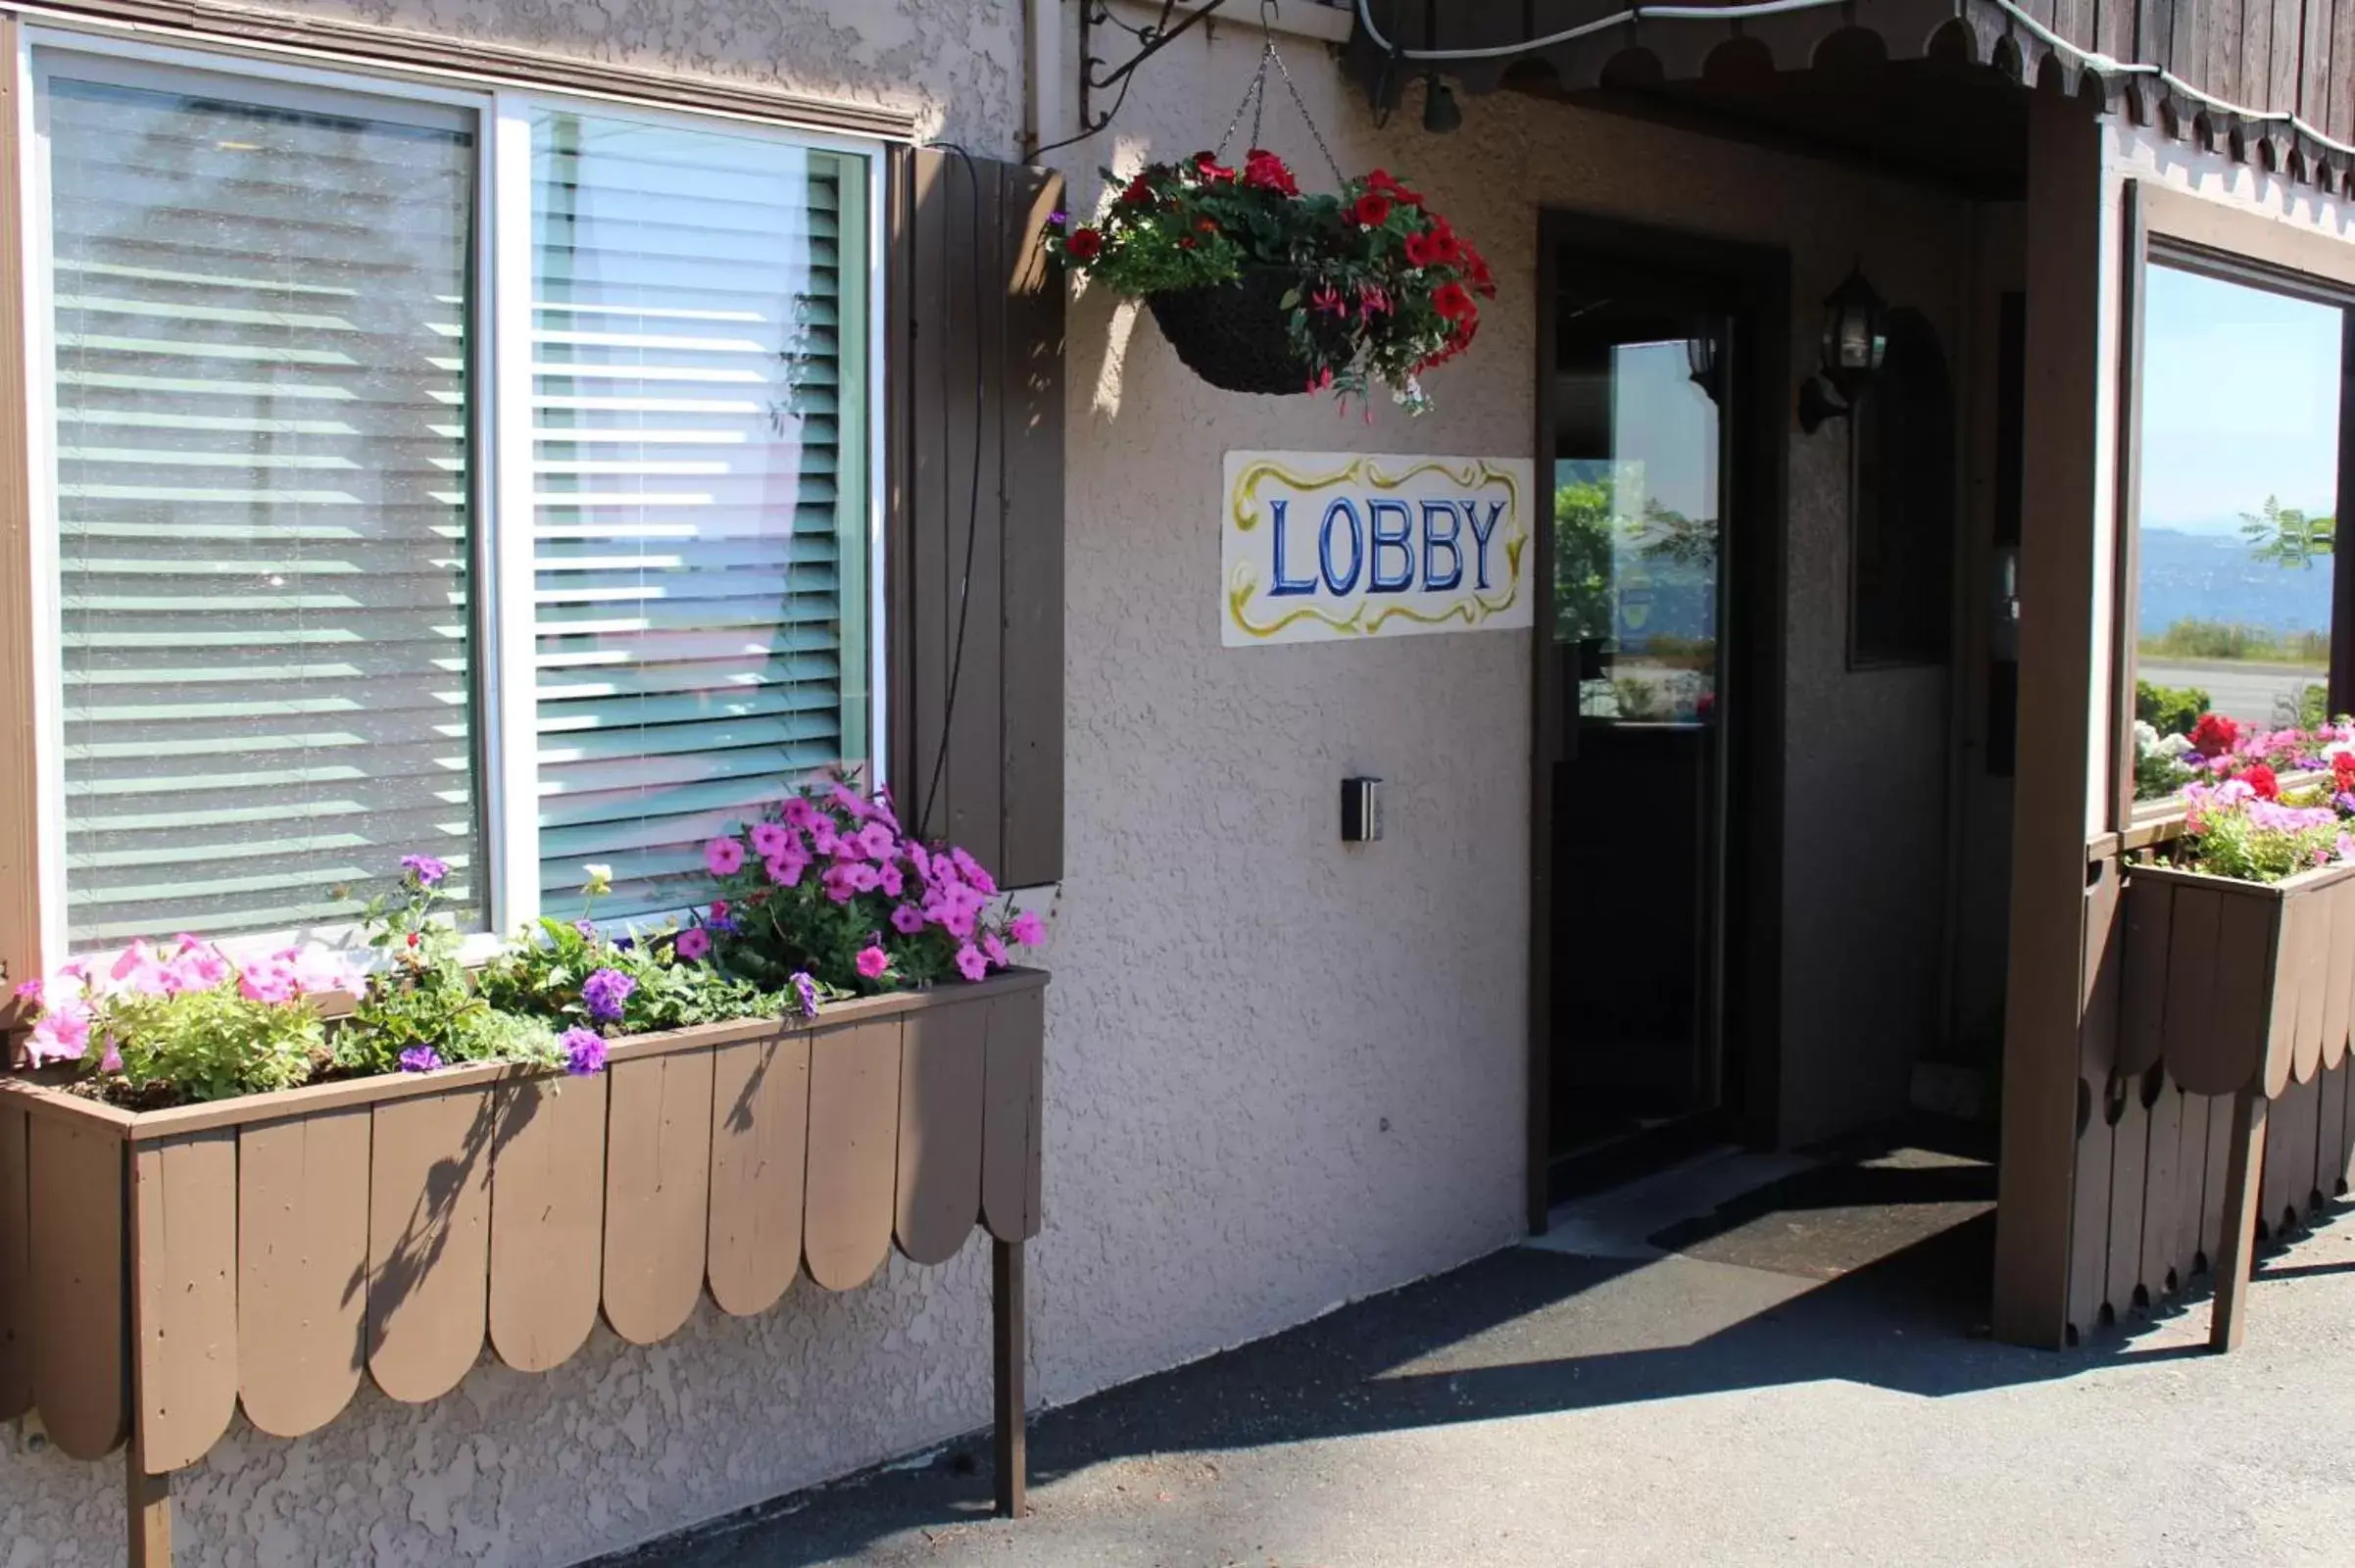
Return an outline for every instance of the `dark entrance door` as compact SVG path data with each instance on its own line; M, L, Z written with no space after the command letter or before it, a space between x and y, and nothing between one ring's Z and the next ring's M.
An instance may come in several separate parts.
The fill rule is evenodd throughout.
M1756 793L1746 773L1756 726L1744 711L1778 662L1755 641L1771 618L1739 608L1780 591L1779 573L1744 580L1781 532L1758 499L1757 454L1778 447L1783 432L1758 379L1763 312L1757 263L1717 268L1690 242L1647 252L1641 236L1613 230L1614 245L1570 224L1548 234L1551 331L1544 366L1542 480L1552 485L1549 592L1539 634L1540 874L1539 1034L1547 1200L1704 1140L1741 1132L1748 1060L1735 1058L1750 1032L1729 1028L1729 1006L1744 990L1732 941L1748 880L1741 861Z

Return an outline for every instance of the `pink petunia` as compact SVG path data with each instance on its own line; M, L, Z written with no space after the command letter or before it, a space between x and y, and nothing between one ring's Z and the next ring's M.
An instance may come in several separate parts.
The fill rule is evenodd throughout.
M813 827L820 818L820 814L807 796L795 795L785 801L782 810L783 819L786 825L794 829L806 831Z
M864 799L844 785L837 783L832 786L828 796L830 804L843 810L855 820L863 821L870 813L870 807Z
M272 1004L288 1003L297 995L298 985L293 966L283 954L270 956L242 965L238 989L247 1000Z
M869 980L880 979L890 968L890 957L880 946L870 945L859 952L856 958L856 967L861 976Z
M895 906L891 914L891 922L894 928L903 935L913 935L921 932L927 921L922 910L915 906L903 903Z
M111 978L124 991L151 997L173 995L179 988L176 978L145 941L135 941L120 956L110 971Z
M853 879L853 873L861 868L845 864L836 864L828 867L821 875L821 883L828 898L836 904L847 904L859 890Z
M771 882L777 886L790 887L798 885L810 862L807 854L789 854L764 860L764 869Z
M835 826L831 819L820 815L810 828L810 847L817 855L832 855L841 839Z
M228 978L230 966L219 950L192 937L182 937L180 948L167 966L171 983L176 990L194 992L213 990Z
M1008 953L1003 941L996 934L984 933L979 940L979 945L985 957L993 967L1006 967L1009 960Z
M734 838L718 837L708 842L704 850L704 860L709 870L715 876L733 875L742 866L745 856L744 846Z
M45 983L37 976L19 983L14 990L15 998L38 1005L41 1002Z
M780 854L791 840L791 835L786 827L776 822L763 821L754 824L750 830L750 840L753 853L764 859Z
M27 1059L36 1067L48 1061L79 1060L86 1052L90 1029L90 1013L79 1002L70 1002L47 1010L26 1039Z
M909 864L919 877L929 881L932 874L932 858L924 846L919 843L910 842L907 847Z
M709 934L704 928L691 926L681 931L674 942L674 951L679 958L689 961L699 961L708 955L711 945Z
M967 852L959 848L952 852L953 859L963 880L971 887L986 895L997 892L997 885L988 871Z
M340 956L314 946L296 950L290 949L277 956L284 962L298 992L306 996L336 992L359 993L362 984L349 963Z
M1007 927L1007 935L1018 945L1026 947L1040 946L1045 940L1046 934L1044 923L1038 914L1031 910L1017 912Z
M966 942L957 951L956 961L959 971L967 981L978 981L984 978L987 972L987 962L979 949L970 942Z
M902 871L896 863L887 862L878 868L878 886L888 897L899 898L904 891L905 879Z
M869 821L859 829L857 838L862 852L870 859L883 860L892 857L898 847L898 836L888 827L879 822Z

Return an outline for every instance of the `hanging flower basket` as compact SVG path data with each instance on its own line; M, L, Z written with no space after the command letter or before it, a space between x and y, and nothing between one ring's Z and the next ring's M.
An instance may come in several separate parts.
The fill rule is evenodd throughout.
M1075 225L1056 214L1049 244L1074 270L1122 295L1145 301L1182 362L1212 385L1231 391L1271 394L1332 392L1364 399L1378 382L1413 413L1428 407L1420 376L1465 351L1478 330L1478 297L1496 296L1489 264L1419 195L1380 170L1344 183L1338 193L1301 194L1293 172L1273 153L1253 148L1238 172L1206 151L1184 163L1153 166L1119 183L1094 222Z
M1299 394L1313 388L1320 372L1292 341L1290 317L1308 286L1298 270L1253 265L1233 280L1154 293L1146 300L1157 324L1182 363L1209 385L1237 393L1274 395ZM1320 322L1313 322L1322 348L1333 354L1346 353L1346 335Z

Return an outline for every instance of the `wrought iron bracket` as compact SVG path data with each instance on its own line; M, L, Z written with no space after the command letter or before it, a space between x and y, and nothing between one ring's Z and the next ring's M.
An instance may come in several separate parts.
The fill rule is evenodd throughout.
M1220 10L1226 0L1191 0L1181 16L1179 0L1162 0L1156 22L1133 26L1113 17L1110 0L1082 0L1080 16L1081 55L1078 113L1080 135L1091 135L1108 126L1119 102L1098 114L1094 106L1098 95L1117 89L1125 92L1127 81L1145 62ZM1099 29L1122 31L1137 39L1137 51L1118 66L1095 52Z

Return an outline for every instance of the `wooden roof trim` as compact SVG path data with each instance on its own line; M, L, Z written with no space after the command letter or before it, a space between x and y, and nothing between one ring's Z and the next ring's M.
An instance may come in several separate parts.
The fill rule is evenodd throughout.
M813 132L908 141L917 134L916 119L906 110L824 98L732 81L624 66L496 41L419 32L334 18L299 15L204 0L51 0L46 4L0 4L27 22L99 22L192 45L259 49L326 58L336 63L374 65L436 77L587 94L644 105L723 114Z

